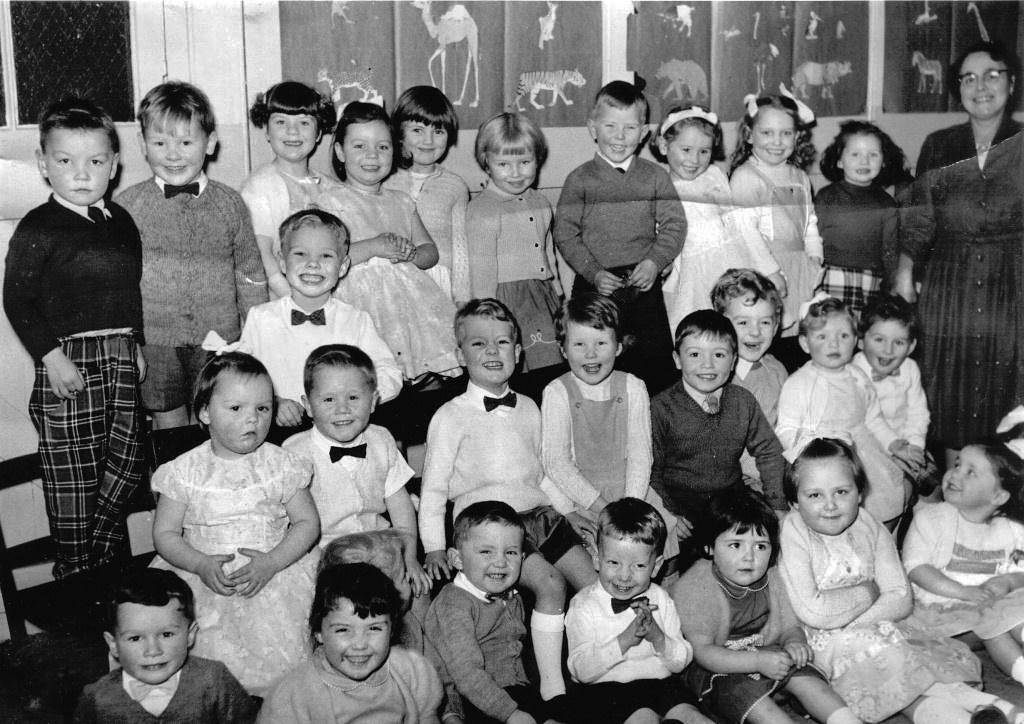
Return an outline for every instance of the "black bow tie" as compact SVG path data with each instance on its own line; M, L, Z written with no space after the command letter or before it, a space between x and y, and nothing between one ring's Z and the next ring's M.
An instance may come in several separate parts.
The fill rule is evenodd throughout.
M344 457L349 456L356 458L366 458L366 443L350 447L332 446L329 451L330 459L332 463L336 463Z
M517 400L515 392L509 392L504 396L499 398L486 396L483 399L483 403L486 411L489 412L494 410L500 406L506 406L512 408L516 406Z
M325 308L321 308L307 315L299 309L291 309L291 326L297 326L307 322L317 326L322 326L326 325Z
M107 221L104 210L96 206L89 206L87 209L88 218L95 223L101 224Z
M634 603L648 603L649 599L645 596L636 596L630 599L624 599L611 598L611 603L612 613L617 614L623 612L631 608Z
M485 600L490 603L496 601L504 601L506 602L511 600L515 594L515 588L511 588L501 593L485 593Z
M200 191L199 184L197 181L182 185L164 184L164 195L165 199L173 198L178 195L186 193L198 198Z

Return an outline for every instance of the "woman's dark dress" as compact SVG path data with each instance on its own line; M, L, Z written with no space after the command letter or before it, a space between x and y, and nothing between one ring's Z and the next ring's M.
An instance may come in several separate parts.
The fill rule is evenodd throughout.
M948 448L958 449L967 444L992 436L1001 417L1024 398L1024 309L1024 285L1022 196L1024 192L1024 137L1018 124L1007 117L1000 128L982 170L978 167L975 146L969 123L934 132L925 139L918 162L917 175L908 204L902 209L901 250L923 267L919 309L922 325L922 374L931 411L934 435Z

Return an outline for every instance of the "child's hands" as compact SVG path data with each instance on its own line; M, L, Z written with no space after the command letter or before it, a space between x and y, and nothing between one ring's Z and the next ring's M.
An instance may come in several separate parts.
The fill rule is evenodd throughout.
M660 653L664 653L666 638L664 632L654 618L652 611L657 610L657 605L652 606L645 602L640 602L636 609L638 613L638 618L642 616L644 620L640 627L644 632L643 638L651 643L655 650Z
M991 603L995 596L987 587L991 581L988 581L983 584L976 586L962 586L959 598L963 600L983 606ZM999 588L997 584L994 588Z
M664 643L664 634L653 619L652 611L657 610L657 605L651 606L645 601L639 600L631 603L635 616L628 626L621 632L617 638L620 646L620 650L624 653L631 648L652 635L657 639L659 635L663 647ZM657 633L652 634L652 629L657 629Z
M273 577L280 569L269 553L249 548L239 548L238 553L249 558L249 562L232 573L230 577L236 586L236 591L245 598L254 597Z
M788 296L788 286L785 278L780 271L772 274L768 276L769 280L775 285L779 293L780 297L784 298Z
M594 283L596 288L599 293L605 296L609 296L619 289L626 285L621 278L611 272L606 270L602 270L596 274Z
M445 550L438 550L427 552L425 556L424 568L427 574L434 580L440 581L451 578L452 572Z
M794 664L793 660L787 652L783 651L768 649L762 649L756 652L757 671L773 680L783 680L789 673Z
M234 595L235 584L229 575L224 572L223 565L233 560L234 555L228 554L206 555L202 563L194 572L210 590L220 595L229 596Z
M995 576L981 585L981 588L987 592L992 598L996 599L1004 597L1013 590L1013 582L1008 576Z
M635 266L632 272L626 281L627 285L637 288L640 292L646 292L652 287L658 275L658 269L656 263L649 259L644 259Z
M858 584L858 585L866 590L871 598L873 603L880 595L880 590L875 580L874 579L870 579Z
M85 383L77 367L64 353L59 347L55 347L42 358L51 389L59 399L74 399L85 387Z
M303 419L304 409L299 403L294 400L279 397L277 400L277 411L275 421L278 426L285 427L295 427L300 425Z
M905 439L898 439L889 444L889 452L902 467L911 471L918 469L924 466L925 462L925 454L923 449L917 446L912 445Z
M413 595L417 596L428 595L432 587L432 581L431 577L413 556L406 563L406 577L412 588Z
M148 364L143 354L142 347L137 348L137 359L136 364L138 371L139 381L140 383L144 381L146 377L148 369Z
M674 531L678 539L683 540L690 538L693 533L693 525L689 520L678 514Z
M823 258L818 255L808 255L808 258L818 266L822 266L823 262Z
M524 711L518 709L506 720L507 724L537 724L536 720L531 715Z
M803 667L810 663L813 659L813 651L807 643L799 642L789 642L782 648L792 661L794 668L798 669Z

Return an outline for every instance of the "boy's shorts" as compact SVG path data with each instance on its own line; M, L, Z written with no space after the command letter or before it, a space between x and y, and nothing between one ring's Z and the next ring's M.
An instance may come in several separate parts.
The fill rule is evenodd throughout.
M147 345L142 349L147 365L147 375L141 386L142 403L146 409L153 412L164 412L191 405L194 385L200 371L212 354L198 346L171 347L156 345Z
M545 505L518 513L526 530L524 550L525 555L537 552L549 563L554 564L560 559L574 546L584 547L584 543L566 519L551 506Z
M640 709L648 708L663 716L674 707L684 703L696 706L697 700L678 675L672 675L663 679L640 679L628 682L609 682L581 685L573 692L572 708L578 722L600 722L608 724L620 724Z
M699 701L730 724L744 724L751 710L757 703L779 691L791 678L801 676L812 676L827 681L827 677L811 663L792 672L783 680L774 680L760 674L756 679L749 674L718 674L707 670L694 662L682 673L686 683L696 695ZM770 646L764 648L778 650L779 646Z
M538 723L543 722L549 718L546 705L541 698L538 690L531 685L511 685L503 689L515 701L519 709L531 715ZM463 696L462 704L465 724L500 724L499 720L484 714Z

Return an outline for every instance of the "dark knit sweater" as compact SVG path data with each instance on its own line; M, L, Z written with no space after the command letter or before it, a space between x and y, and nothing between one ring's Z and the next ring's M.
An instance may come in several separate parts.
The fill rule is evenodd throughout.
M105 329L132 328L138 341L142 342L143 315L140 295L141 247L137 227L125 209L113 203L105 204L112 217L107 222L98 224L55 201L52 196L47 202L30 211L20 222L11 238L7 256L3 295L4 308L14 330L28 351L37 361L59 345L58 337Z
M127 188L116 198L132 215L140 230L144 252L141 288L148 343L172 347L198 345L209 331L213 330L226 340L238 339L246 312L254 305L268 301L267 282L247 207L239 194L226 185L210 180L200 197L182 194L167 200L153 178Z
M668 511L694 521L693 516L703 512L711 495L742 482L740 456L745 448L755 459L765 493L773 507L778 510L788 509L781 489L785 465L781 445L752 394L739 386L728 384L722 389L719 412L713 415L704 411L679 382L652 398L651 404L653 461L650 486L660 495Z
M666 171L657 164L635 157L624 175L601 158L596 157L573 170L565 181L557 206L554 229L555 242L565 259L576 272L593 284L596 273L609 268L633 265L650 258L661 271L678 256L686 236L687 225L682 205L674 186Z
M168 724L243 724L255 720L258 707L222 662L190 656L182 669L178 687L164 712L158 717L151 714L125 692L122 682L122 670L118 668L106 674L99 680L84 687L73 720L78 724L145 724L150 722Z
M881 272L894 262L899 241L898 204L884 189L874 186L860 187L842 180L820 189L814 200L819 230L824 242L824 260L827 264Z

